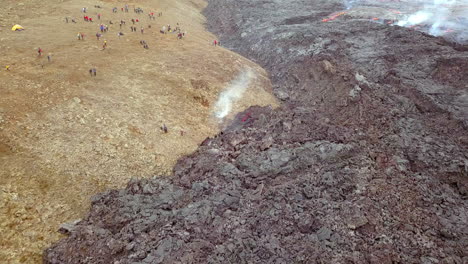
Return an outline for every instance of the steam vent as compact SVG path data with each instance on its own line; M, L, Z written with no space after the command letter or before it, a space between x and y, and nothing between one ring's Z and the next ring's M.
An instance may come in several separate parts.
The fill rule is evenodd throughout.
M468 0L96 0L23 0L1 2L0 16L0 263L97 264L202 264L379 263L468 264Z

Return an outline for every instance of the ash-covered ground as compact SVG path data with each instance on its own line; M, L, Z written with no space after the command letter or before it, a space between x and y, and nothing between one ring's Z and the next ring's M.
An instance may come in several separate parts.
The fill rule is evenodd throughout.
M218 0L211 2L205 11L209 29L221 37L222 44L257 62L270 72L275 94L284 103L280 109L253 107L242 113L217 137L205 140L194 154L179 160L171 177L131 181L126 189L109 191L95 197L88 215L82 221L63 227L70 235L44 252L44 263L437 263L468 263L468 231L468 47L403 27L371 22L350 16L323 22L329 15L347 9L341 1L297 0Z

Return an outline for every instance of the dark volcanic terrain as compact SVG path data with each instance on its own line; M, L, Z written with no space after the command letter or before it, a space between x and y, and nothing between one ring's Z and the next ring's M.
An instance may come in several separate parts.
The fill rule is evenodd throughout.
M223 45L257 62L269 71L276 96L283 102L280 109L253 107L238 115L222 133L205 141L194 154L179 160L171 177L131 181L126 189L110 191L93 197L90 213L80 222L61 228L70 235L44 252L45 263L403 263L468 263L468 47L405 28L372 23L349 17L323 23L322 18L345 7L338 1L304 1L216 0L205 9L209 29L219 36Z

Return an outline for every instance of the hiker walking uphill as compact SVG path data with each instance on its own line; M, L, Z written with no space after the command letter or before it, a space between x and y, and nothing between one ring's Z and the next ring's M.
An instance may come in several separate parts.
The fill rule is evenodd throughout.
M168 133L168 129L166 125L167 124L163 124L161 127L161 129L164 133Z
M38 55L39 57L43 55L42 54L43 50L39 47L37 51L38 53Z
M97 73L96 68L90 68L89 71L89 73L91 77L96 76L96 71Z
M145 40L140 40L140 44L143 45L144 50L145 49L149 49L149 47L146 42Z

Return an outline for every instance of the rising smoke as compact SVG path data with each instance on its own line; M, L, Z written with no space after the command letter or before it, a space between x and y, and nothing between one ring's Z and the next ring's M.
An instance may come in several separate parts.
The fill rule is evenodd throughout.
M436 36L450 36L454 41L462 43L468 43L468 0L416 0L382 1L360 0L343 0L344 5L347 9L354 8L358 8L364 6L380 6L386 8L392 8L401 11L402 15L395 24L399 26L408 27L414 27L429 34Z
M406 19L402 20L397 23L400 26L412 26L424 23L425 24L429 24L431 28L429 32L433 35L441 35L441 29L449 20L449 15L451 12L451 8L455 5L457 1L453 0L433 0L433 2L429 4L425 4L422 6L422 10L408 16Z
M399 21L396 25L407 27L409 27L422 24L428 26L427 33L436 36L442 36L449 33L453 35L456 41L461 42L467 41L468 31L468 11L466 8L468 4L468 0L434 0L422 5L420 10L415 13L408 16L404 19Z
M216 117L221 121L231 112L233 104L243 97L243 95L250 83L254 77L253 71L249 67L240 72L235 79L233 79L230 83L220 95L214 107L214 112Z

